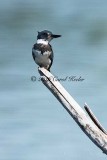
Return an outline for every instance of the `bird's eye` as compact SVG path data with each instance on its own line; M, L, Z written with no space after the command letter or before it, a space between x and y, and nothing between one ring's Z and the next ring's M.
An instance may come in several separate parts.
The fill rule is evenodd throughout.
M47 33L42 34L45 36L47 36Z

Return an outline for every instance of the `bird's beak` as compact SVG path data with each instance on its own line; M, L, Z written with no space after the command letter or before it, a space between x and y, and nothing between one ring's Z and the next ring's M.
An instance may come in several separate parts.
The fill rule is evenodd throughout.
M52 34L52 38L57 38L62 36L60 35L58 35Z

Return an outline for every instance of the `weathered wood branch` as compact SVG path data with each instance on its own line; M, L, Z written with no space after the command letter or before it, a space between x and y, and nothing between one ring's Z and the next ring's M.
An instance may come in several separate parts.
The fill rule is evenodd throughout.
M107 135L107 132L103 127L98 120L89 107L85 102L85 106L84 107L86 111L90 117L91 119L95 124L103 133Z
M41 76L41 79L43 83L53 94L57 99L63 106L72 117L79 126L87 136L91 139L94 144L100 148L103 152L103 153L107 154L107 136L93 121L84 111L79 105L72 97L64 88L55 78L50 72L43 68L39 68L38 70Z

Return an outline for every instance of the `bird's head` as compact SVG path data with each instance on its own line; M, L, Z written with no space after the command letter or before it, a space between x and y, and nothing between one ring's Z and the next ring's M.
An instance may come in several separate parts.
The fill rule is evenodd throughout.
M47 30L43 30L45 31L38 32L37 40L40 39L50 42L53 38L57 38L62 36L60 35L53 34L52 32L51 32Z

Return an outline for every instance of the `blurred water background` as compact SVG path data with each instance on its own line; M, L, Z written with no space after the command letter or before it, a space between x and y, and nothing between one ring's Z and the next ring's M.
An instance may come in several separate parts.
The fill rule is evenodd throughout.
M60 0L56 0L52 1L48 0L3 0L0 5L0 160L60 160L76 160L80 159L85 160L104 160L105 156L85 135L59 103L48 90L39 80L39 74L37 70L37 66L33 61L31 53L32 46L36 41L37 31L47 29L56 34L61 34L62 37L51 42L55 55L54 62L51 69L53 74L61 78L76 76L76 78L82 77L85 80L81 82L69 81L60 81L63 85L81 106L82 108L86 101L91 107L91 108L105 128L107 128L107 0L68 0L64 1ZM30 81L33 75L37 78L35 82Z

